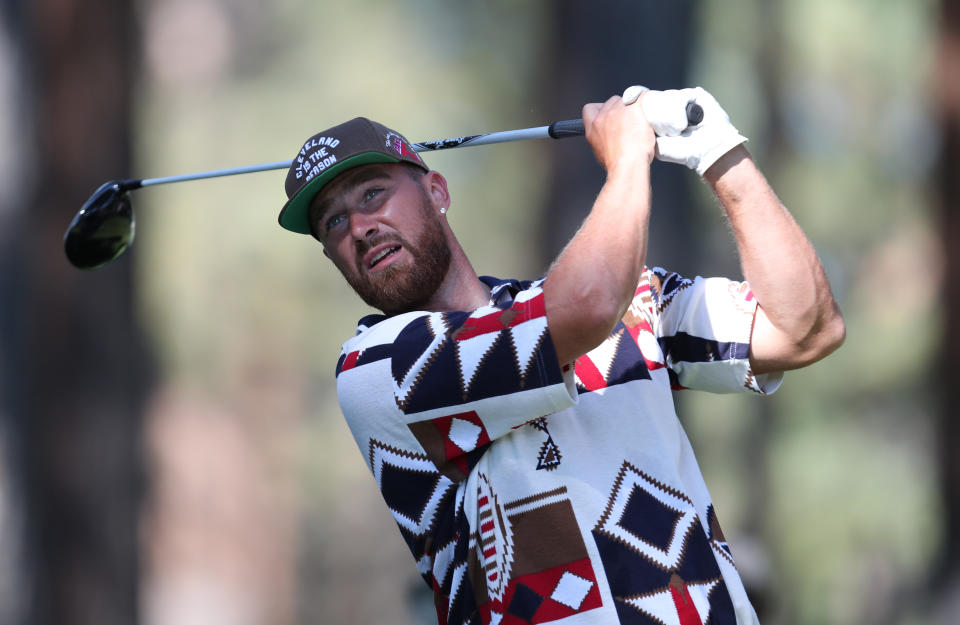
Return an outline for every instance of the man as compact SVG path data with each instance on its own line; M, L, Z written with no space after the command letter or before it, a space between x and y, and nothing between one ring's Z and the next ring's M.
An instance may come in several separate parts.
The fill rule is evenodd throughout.
M478 277L445 218L452 199L443 175L429 170L402 135L360 117L315 135L302 147L289 171L280 225L295 232L310 233L364 301L385 313L362 318L355 336L345 343L336 370L341 408L425 581L433 588L439 623L747 623L756 622L689 443L674 411L671 388L769 393L779 385L783 371L809 365L841 345L844 324L812 246L760 174L722 108L702 89L656 92L633 86L623 94L582 108L586 137L608 175L587 219L542 280L527 282ZM717 278L689 280L645 265L650 206L650 165L654 156L694 168L716 192L733 227L747 284ZM704 121L689 130L683 109L690 99L703 106Z

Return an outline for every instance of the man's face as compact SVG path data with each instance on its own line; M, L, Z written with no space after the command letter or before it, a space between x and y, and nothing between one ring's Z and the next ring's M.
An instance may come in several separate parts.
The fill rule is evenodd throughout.
M314 236L324 245L324 250L359 296L369 305L390 315L421 308L439 288L449 268L451 253L430 195L419 180L405 166L390 164L372 164L351 169L326 186L310 205L310 218Z

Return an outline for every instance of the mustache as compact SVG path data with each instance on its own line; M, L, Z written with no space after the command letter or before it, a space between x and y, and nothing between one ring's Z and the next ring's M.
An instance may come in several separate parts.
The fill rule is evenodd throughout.
M393 243L409 249L413 249L404 238L397 234L391 233L379 233L369 238L356 242L357 263L362 265L362 258L369 250L379 245L386 243Z
M397 243L408 247L407 241L397 234L385 233L381 233L361 241L357 241L357 250L361 255L373 248L384 243Z

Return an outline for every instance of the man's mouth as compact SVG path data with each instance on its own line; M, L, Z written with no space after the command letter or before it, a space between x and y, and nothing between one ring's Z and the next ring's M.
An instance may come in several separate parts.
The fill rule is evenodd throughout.
M381 250L368 261L368 269L371 269L389 257L400 251L401 247L400 245L393 245L385 248Z

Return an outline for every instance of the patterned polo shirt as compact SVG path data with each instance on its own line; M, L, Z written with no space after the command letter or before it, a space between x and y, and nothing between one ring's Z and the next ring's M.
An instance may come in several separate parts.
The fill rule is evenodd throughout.
M603 343L565 368L558 365L546 318L542 283L482 278L491 289L489 304L474 311L412 312L390 317L375 315L361 319L356 335L345 343L337 367L338 395L343 413L425 582L432 588L440 625L548 623L580 624L651 623L685 625L755 623L757 619L747 597L690 444L676 414L672 391L688 388L717 392L772 392L780 384L780 376L753 376L749 366L749 343L757 304L747 284L717 278L689 280L658 268L644 271L628 312Z

